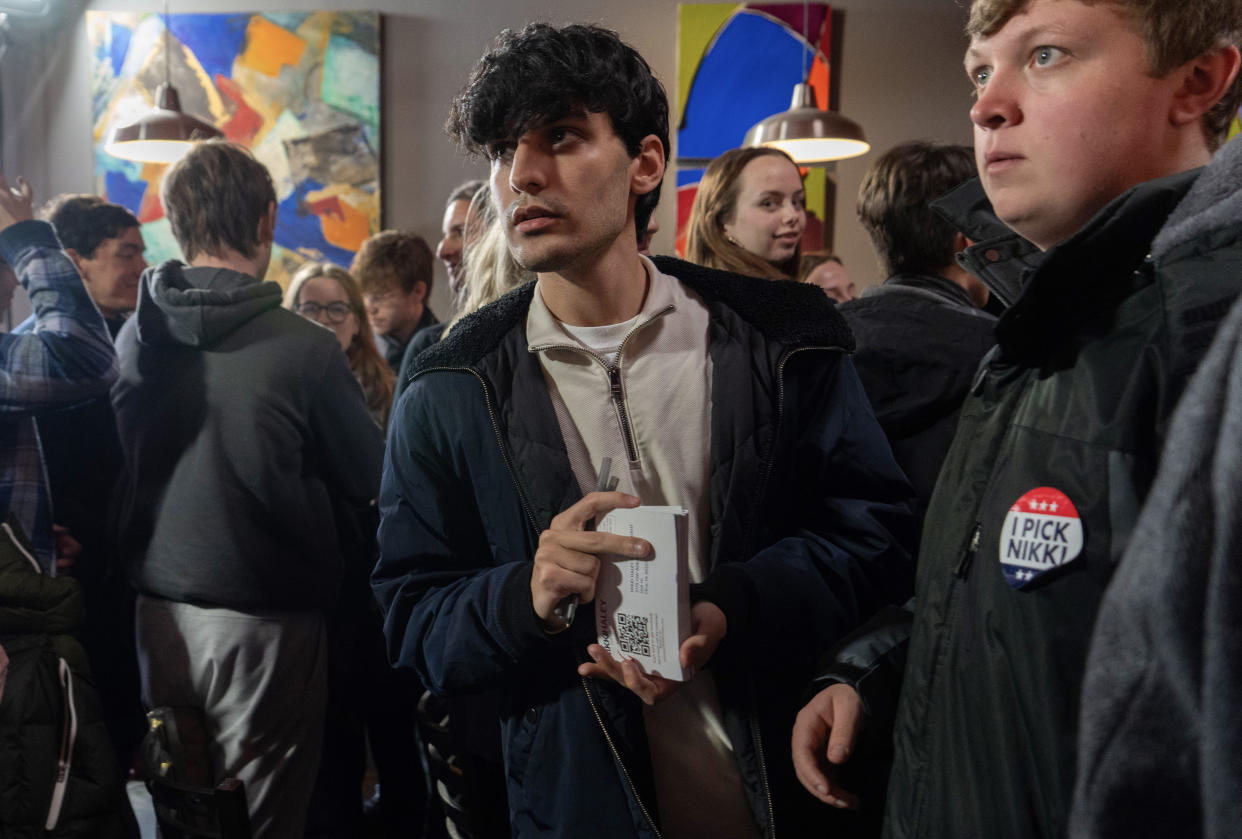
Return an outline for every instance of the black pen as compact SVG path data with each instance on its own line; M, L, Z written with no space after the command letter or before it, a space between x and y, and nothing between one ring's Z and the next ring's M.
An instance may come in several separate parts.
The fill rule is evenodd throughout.
M554 608L554 614L563 621L564 628L568 628L573 623L580 600L580 596L576 593L563 598ZM604 457L601 462L596 485L594 491L599 492L608 491L615 488L620 481L616 478L610 478L611 457ZM593 518L584 524L584 530L589 532L595 530L595 520Z

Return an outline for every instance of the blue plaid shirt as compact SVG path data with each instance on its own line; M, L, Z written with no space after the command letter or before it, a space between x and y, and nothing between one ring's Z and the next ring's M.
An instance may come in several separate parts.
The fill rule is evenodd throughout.
M0 334L0 510L15 514L30 538L36 558L50 574L53 570L52 514L34 421L39 412L71 405L106 393L118 375L116 356L104 321L84 287L75 266L64 251L51 226L42 221L24 221L0 231L0 251L28 293L34 312L34 330L26 334Z

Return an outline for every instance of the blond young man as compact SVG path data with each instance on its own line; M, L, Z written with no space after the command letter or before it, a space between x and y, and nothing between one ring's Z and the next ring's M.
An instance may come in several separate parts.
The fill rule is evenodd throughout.
M801 712L793 733L795 764L807 790L840 808L860 803L833 773L847 762L862 721L883 732L895 713L895 762L889 783L884 831L888 837L1057 837L1065 834L1074 781L1076 730L1084 662L1096 613L1148 491L1172 407L1241 283L1236 219L1197 212L1220 198L1215 174L1199 172L1222 142L1242 95L1237 76L1242 15L1236 0L1117 2L977 0L972 7L965 67L978 95L971 111L983 195L966 187L951 203L975 214L988 202L1014 235L978 243L963 255L980 276L994 281L1031 246L1043 252L1021 277L1020 292L997 326L998 347L984 360L932 498L923 538L912 626L890 612L842 648L819 682L826 686Z

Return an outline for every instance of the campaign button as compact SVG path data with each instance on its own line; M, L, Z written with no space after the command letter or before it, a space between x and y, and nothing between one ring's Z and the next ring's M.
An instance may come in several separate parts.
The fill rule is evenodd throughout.
M1044 574L1059 568L1076 559L1081 553L1084 540L1081 520L1075 506L1065 494L1053 487L1040 487L1026 492L1010 508L1004 521L1000 542L1000 560L1006 581L1016 589L1023 589Z

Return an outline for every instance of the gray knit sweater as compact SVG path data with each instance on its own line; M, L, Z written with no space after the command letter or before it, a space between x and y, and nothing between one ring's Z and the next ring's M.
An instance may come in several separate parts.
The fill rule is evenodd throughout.
M1157 480L1101 608L1088 664L1082 701L1077 784L1070 833L1073 839L1092 837L1242 837L1242 304L1234 306L1174 414ZM1217 155L1152 246L1155 259L1188 245L1215 270L1242 272L1242 146L1235 140Z

